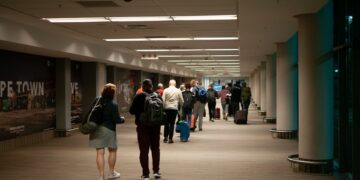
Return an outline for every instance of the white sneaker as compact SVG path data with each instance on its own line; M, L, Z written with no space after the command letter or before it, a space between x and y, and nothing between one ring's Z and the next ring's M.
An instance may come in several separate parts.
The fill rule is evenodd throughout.
M103 176L99 176L99 180L104 180L104 177Z
M119 173L115 171L114 171L109 175L108 179L113 179L120 178L120 173Z

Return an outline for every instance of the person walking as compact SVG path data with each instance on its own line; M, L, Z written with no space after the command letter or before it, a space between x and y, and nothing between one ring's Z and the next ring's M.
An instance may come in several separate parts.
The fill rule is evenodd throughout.
M219 97L218 93L213 88L213 83L211 83L208 85L207 96L208 105L209 113L209 120L212 122L214 122L215 114L216 103L216 99L220 98Z
M191 122L191 118L194 105L195 101L195 99L194 94L190 91L191 85L189 84L185 84L185 90L182 94L184 101L184 103L182 107L182 119L184 119L190 126Z
M222 86L222 90L220 91L220 95L221 103L223 114L223 119L226 120L227 120L228 111L230 100L230 91L224 86Z
M243 110L248 111L248 110L250 103L251 95L251 91L250 87L247 87L245 82L242 83L241 94L241 105Z
M114 170L116 159L117 150L116 127L116 123L122 123L122 119L120 117L118 110L118 104L114 101L114 97L116 90L116 85L109 83L104 86L100 97L96 98L92 105L93 107L97 103L103 104L103 114L101 122L96 122L99 126L95 131L90 134L89 139L90 139L89 144L90 147L96 148L96 160L97 166L99 173L99 180L104 180L104 170L105 162L104 158L105 152L105 148L108 148L109 153L108 160L109 170L109 174L108 179L112 179L119 178L121 174Z
M152 155L152 160L154 177L157 179L161 178L160 167L160 126L148 126L142 123L140 119L141 114L145 112L144 106L146 98L150 94L152 95L157 94L152 92L153 85L151 79L145 79L142 83L143 92L135 96L132 104L129 111L131 115L135 115L135 123L137 126L136 130L137 134L138 145L140 150L140 162L142 169L142 174L141 178L144 180L149 180L150 178L149 162L148 157L149 149L151 149ZM162 98L159 96L160 100Z
M173 138L175 121L178 114L179 105L180 107L182 106L184 101L182 96L182 92L178 89L176 87L176 81L174 80L170 80L169 83L169 87L165 89L162 97L164 104L164 108L167 118L168 122L164 127L164 138L163 142L166 143L170 143L168 144L174 143Z
M160 94L158 95L161 96L163 95L164 87L163 89L163 84L162 83L158 83L157 87L158 89L157 88L156 93Z
M196 103L195 101L194 108L194 113L195 125L198 122L199 131L202 131L203 119L205 108L205 107L207 100L207 92L203 86L197 81L192 81L192 91L195 95ZM195 128L193 131L195 131L196 127Z
M239 105L240 107L241 96L240 81L237 81L234 86L234 87L231 88L231 101L232 111L235 116L236 112L240 110L240 109Z

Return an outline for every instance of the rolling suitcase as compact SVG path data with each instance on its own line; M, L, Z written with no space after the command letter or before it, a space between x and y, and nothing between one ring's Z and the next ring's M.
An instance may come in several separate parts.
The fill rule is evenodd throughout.
M247 111L240 110L236 112L234 116L234 123L237 124L247 124Z
M187 142L190 135L190 131L189 124L185 121L180 121L180 138L181 142Z
M215 111L215 113L214 118L218 120L220 120L220 108L216 108Z

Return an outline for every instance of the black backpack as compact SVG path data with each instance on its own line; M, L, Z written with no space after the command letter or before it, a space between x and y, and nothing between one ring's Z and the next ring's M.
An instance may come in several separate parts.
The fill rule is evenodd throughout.
M140 115L140 121L143 125L155 127L156 126L160 126L166 124L166 119L164 116L163 106L163 102L159 95L156 93L152 93L150 94L143 92L146 96L144 104L144 113L143 111Z
M215 90L212 89L208 89L207 94L208 101L215 102L216 100L217 95L216 94Z
M183 93L182 91L182 95L184 100L183 108L193 108L194 101L192 100L194 99L193 94L189 91L184 91Z

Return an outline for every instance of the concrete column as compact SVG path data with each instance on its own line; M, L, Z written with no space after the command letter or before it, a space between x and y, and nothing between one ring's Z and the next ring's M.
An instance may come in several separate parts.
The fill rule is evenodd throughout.
M293 97L298 95L293 93L296 92L295 87L297 90L297 80L293 79L294 74L292 73L296 70L291 61L290 56L287 51L285 43L277 43L277 49L276 72L276 117L277 119L276 130L281 131L296 131L298 128L298 119L297 115L298 110L297 103Z
M332 44L322 44L322 38L321 24L319 24L324 22L318 22L316 15L312 14L307 14L296 16L299 21L299 104L299 157L303 159L312 160L333 160L333 124L334 126L333 117L333 62L331 58L331 60L319 58L327 49L331 51ZM327 41L331 43L333 41L329 40ZM331 36L325 38L333 38Z
M261 108L261 87L260 82L261 84L261 79L260 74L261 70L260 66L259 66L256 71L255 77L256 85L255 91L256 97L257 110L260 110Z
M273 55L267 55L266 68L266 117L270 119L276 119L276 60Z
M66 59L58 59L56 62L56 131L61 132L65 132L71 129L71 85L70 87L71 81L71 61ZM60 132L61 136L66 136L66 133L61 133Z
M256 68L253 73L253 78L254 76L253 83L254 81L253 86L253 91L252 95L253 95L254 102L256 105L257 106L258 106L257 91L257 87L258 89L257 84L257 68Z
M88 63L83 63L82 75L83 89L83 116L89 111L91 103L93 102L96 97L101 95L101 92L103 87L106 82L106 67L104 64L100 63L90 62L86 62Z
M266 63L264 60L262 63L261 61L260 72L260 103L261 111L260 109L261 115L266 115Z

